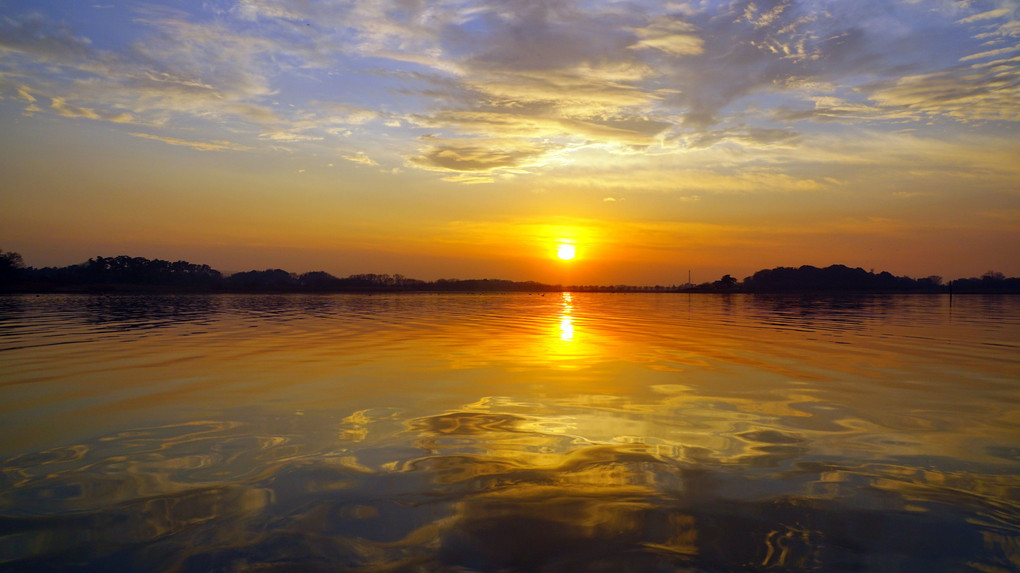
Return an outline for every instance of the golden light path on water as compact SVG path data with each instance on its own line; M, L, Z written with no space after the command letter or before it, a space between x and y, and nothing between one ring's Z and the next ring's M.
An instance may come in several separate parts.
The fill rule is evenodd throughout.
M573 319L571 315L572 305L572 298L571 293L562 293L563 301L563 307L560 319L560 339L564 342L571 342L574 337Z
M15 297L0 300L0 432L0 565L51 570L73 562L120 570L207 570L254 566L367 570L612 570L783 568L790 570L880 570L892 563L919 570L954 571L970 563L991 571L1020 568L1020 351L1020 302L1004 297L874 297L831 298L554 293L301 296Z

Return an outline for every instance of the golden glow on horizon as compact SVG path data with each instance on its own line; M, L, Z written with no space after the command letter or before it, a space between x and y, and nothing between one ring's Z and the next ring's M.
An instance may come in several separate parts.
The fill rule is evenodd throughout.
M573 260L576 256L576 249L574 245L566 243L562 243L557 246L557 257L562 260Z

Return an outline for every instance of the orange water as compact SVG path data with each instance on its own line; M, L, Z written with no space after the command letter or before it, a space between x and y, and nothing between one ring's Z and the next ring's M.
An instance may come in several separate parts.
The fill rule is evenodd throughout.
M662 294L400 294L305 296L24 296L0 298L0 567L114 570L242 570L261 567L338 570L661 570L725 571L737 569L939 571L1020 569L1020 297L928 296L807 297Z

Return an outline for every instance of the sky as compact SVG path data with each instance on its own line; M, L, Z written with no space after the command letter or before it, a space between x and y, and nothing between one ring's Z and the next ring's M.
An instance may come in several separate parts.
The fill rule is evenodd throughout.
M908 276L972 277L993 270L1020 277L1020 3L1016 0L756 0L667 2L638 0L208 0L204 1L0 0L0 249L19 252L30 266L64 266L99 256L131 255L208 264L224 272L281 267L291 272L386 273L418 278L498 278L568 284L674 284L709 281L779 266L840 264ZM559 244L573 245L576 259L558 260Z

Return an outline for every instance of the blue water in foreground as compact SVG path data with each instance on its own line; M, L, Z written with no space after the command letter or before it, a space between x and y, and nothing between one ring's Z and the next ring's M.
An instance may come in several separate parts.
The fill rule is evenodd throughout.
M303 296L0 296L0 570L135 571L1020 571L1020 296L879 296L837 297L657 294L402 294Z

